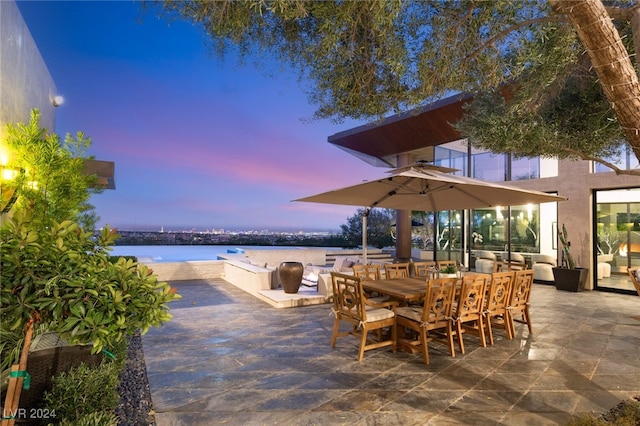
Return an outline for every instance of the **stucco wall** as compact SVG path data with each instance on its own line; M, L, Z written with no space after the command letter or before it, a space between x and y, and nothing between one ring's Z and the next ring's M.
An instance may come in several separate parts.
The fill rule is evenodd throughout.
M596 269L594 257L592 253L593 241L591 232L593 191L599 189L623 188L640 186L640 177L627 175L617 175L613 172L601 173L591 173L591 163L587 161L580 161L560 160L558 168L558 176L556 177L507 182L509 185L527 189L532 189L547 192L557 191L558 195L568 198L567 200L558 203L558 227L561 228L562 224L566 226L573 256L578 267L589 268L589 275L587 283L587 289L593 289L593 274ZM541 223L541 226L550 226L550 224Z
M2 0L0 4L0 66L0 139L4 137L6 124L11 123L28 122L31 109L38 108L41 114L40 124L51 133L55 133L55 108L52 103L52 99L58 94L56 87L47 67L24 21L16 4L13 0Z
M152 269L160 281L189 280L210 279L221 278L224 274L224 261L189 261L185 262L147 263L147 266Z

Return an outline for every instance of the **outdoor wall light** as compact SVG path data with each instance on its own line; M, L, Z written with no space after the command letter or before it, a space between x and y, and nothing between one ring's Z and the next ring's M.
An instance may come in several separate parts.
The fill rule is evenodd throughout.
M52 97L51 102L54 107L57 107L63 104L64 103L64 99L62 96L58 95Z
M8 155L4 153L0 153L0 213L6 213L11 209L18 197L18 189L15 181L21 172L21 169L14 167L8 166Z
M6 166L4 165L0 165L0 213L7 213L11 209L18 197L18 190L15 184L12 184L20 173L20 169Z

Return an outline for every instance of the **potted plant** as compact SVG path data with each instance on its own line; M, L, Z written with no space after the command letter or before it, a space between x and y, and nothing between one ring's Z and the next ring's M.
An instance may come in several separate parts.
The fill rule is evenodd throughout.
M589 269L576 267L575 262L570 249L572 244L568 240L567 231L565 226L563 223L562 229L558 231L558 237L562 245L563 260L560 266L552 268L555 282L556 289L565 291L576 292L580 291L584 289Z
M448 265L440 269L439 274L440 278L453 278L457 277L457 270L455 266L451 265Z

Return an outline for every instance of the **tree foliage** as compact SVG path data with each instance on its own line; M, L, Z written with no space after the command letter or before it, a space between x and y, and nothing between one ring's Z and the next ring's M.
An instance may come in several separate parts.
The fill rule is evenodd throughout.
M381 117L392 111L400 111L454 92L475 92L518 77L525 69L524 60L535 55L536 46L523 41L544 30L545 26L532 26L525 23L555 21L559 18L548 16L549 6L536 0L479 2L457 1L333 1L287 0L257 1L239 2L165 1L164 9L201 24L210 38L212 49L223 55L236 46L242 58L257 57L264 60L263 64L274 58L299 70L301 81L315 84L307 87L312 101L318 105L315 117L336 119ZM556 59L541 56L538 61L551 67Z
M459 130L469 137L475 147L497 152L512 154L517 157L527 156L532 157L537 156L567 158L606 158L619 155L626 146L623 132L609 103L604 96L587 63L573 66L562 78L558 77L547 91L540 91L537 77L530 81L524 77L515 92L506 97L499 91L478 94L466 108L469 113L455 125Z
M606 158L620 156L626 148L625 136L614 110L605 95L586 53L580 53L577 39L571 33L563 33L562 27L552 27L538 40L532 40L546 56L558 58L558 67L547 74L544 69L540 73L537 66L532 66L511 86L476 94L472 102L467 105L465 117L454 126L468 137L476 147L496 152L512 154L517 157L528 156L541 156L574 159L588 159L600 162L620 172L615 166L607 162ZM620 32L628 36L624 38L628 48L632 51L630 25L620 25ZM574 43L573 50L558 49L558 46L569 46ZM561 58L564 54L570 55L571 60ZM556 39L568 37L564 41Z
M365 209L358 209L354 215L347 218L347 224L341 225L342 235L352 246L356 247L362 244L362 219L363 215L367 214L367 243L372 246L380 248L393 245L394 243L391 233L391 229L395 216L394 210L388 209L371 209L367 213Z
M89 200L92 194L102 192L97 183L97 176L85 174L85 160L93 158L85 155L91 144L91 139L82 132L77 132L75 137L68 133L63 142L57 134L48 133L47 129L40 127L40 112L35 109L31 111L29 123L8 124L5 142L11 152L11 165L21 171L14 181L7 183L15 186L19 193L16 208L30 211L33 217L45 223L49 221L77 220L86 227L92 228L98 219Z
M317 105L315 118L330 118L339 121L347 117L358 119L380 118L391 112L405 111L454 93L470 93L478 97L469 111L473 116L460 126L475 144L486 149L523 156L542 155L576 158L605 157L620 150L623 131L636 156L640 158L640 139L632 129L640 130L640 114L632 108L612 110L610 103L640 93L635 70L629 81L625 73L613 77L630 86L626 93L602 91L602 71L596 74L590 66L600 53L592 49L594 42L584 35L591 33L603 38L609 22L596 14L604 9L598 0L590 0L586 8L566 1L520 0L471 1L455 0L406 1L375 1L251 0L241 2L169 0L163 2L163 10L170 16L179 16L202 25L214 51L222 55L236 48L242 59L257 57L263 67L274 59L297 70L311 101ZM627 60L633 50L628 20L623 20L616 33L609 33L613 46L621 39L626 49L621 59ZM576 28L584 16L597 19L588 30ZM506 85L510 85L512 97L507 99L496 95ZM621 3L629 10L639 8L634 1ZM619 7L616 17L626 16Z

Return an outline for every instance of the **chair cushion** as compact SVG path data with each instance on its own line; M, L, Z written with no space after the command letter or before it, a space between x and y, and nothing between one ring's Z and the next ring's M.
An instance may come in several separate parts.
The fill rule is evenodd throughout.
M515 252L511 252L511 261L519 262L521 263L525 263L526 261L524 256L519 253ZM501 252L500 254L501 260L506 261L509 257L509 252Z
M396 314L403 317L417 322L421 322L423 309L422 307L397 307L396 310Z
M375 308L366 310L367 322L373 322L382 320L390 318L393 318L395 314L392 310L384 308Z
M541 254L534 254L531 256L532 262L532 264L541 263L550 264L548 265L556 266L557 262L555 257L549 255Z
M475 255L477 259L482 259L497 260L496 256L493 252L485 250L478 250L480 251L476 251Z
M495 260L488 259L484 258L478 258L475 262L475 268L476 272L485 273L492 273L494 269Z
M546 263L535 263L531 266L534 271L534 281L554 281L555 279L553 273L553 265Z

